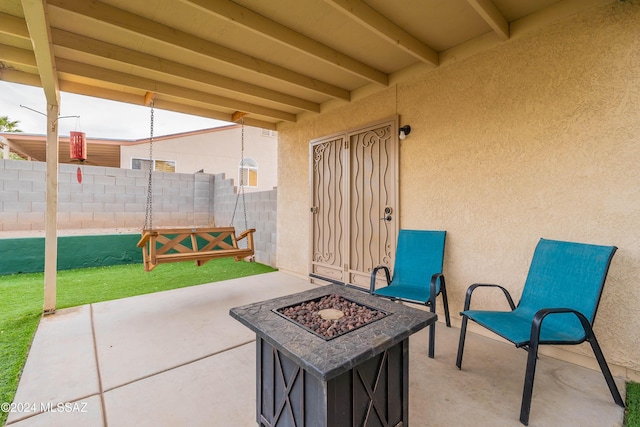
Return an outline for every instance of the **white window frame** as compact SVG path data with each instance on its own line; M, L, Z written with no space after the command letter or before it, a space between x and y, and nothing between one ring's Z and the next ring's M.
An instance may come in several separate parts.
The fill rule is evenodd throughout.
M249 187L254 188L258 187L259 178L258 173L258 166L256 161L252 158L245 158L238 164L238 186L241 182L245 187ZM255 175L255 185L250 184L251 175L252 171ZM246 170L247 171L246 180L241 180L242 173Z

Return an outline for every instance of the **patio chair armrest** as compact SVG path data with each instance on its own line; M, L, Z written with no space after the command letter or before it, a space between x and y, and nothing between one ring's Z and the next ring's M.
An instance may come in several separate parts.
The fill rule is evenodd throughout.
M375 285L377 273L380 269L384 270L386 278L387 284L388 285L391 281L390 272L388 267L384 266L378 266L373 269L373 270L371 274L370 289L370 295L371 293L372 295L375 290Z
M466 293L464 307L464 311L469 310L471 301L471 297L476 288L481 287L493 287L501 289L504 294L511 309L511 310L515 310L516 307L510 294L507 289L499 285L495 284L476 283L469 286Z
M553 314L568 313L574 314L579 320L585 332L586 337L593 334L591 325L588 319L579 311L569 308L544 308L537 311L532 321L530 343L537 343L539 340L540 332L543 320L549 315Z
M430 283L430 293L429 300L432 305L434 304L436 296L438 295L437 288L438 281L440 281L441 286L441 290L445 282L444 274L442 273L437 273L432 275Z

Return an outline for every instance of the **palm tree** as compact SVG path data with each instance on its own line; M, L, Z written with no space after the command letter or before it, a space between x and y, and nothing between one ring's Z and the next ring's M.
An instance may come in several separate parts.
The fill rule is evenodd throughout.
M11 121L8 116L0 116L0 132L12 132L16 133L19 132L23 132L17 128L19 121ZM23 160L21 157L14 153L9 153L9 158L16 160ZM4 158L5 151L0 143L0 158Z
M18 127L19 121L11 121L8 116L0 116L0 132L22 132Z

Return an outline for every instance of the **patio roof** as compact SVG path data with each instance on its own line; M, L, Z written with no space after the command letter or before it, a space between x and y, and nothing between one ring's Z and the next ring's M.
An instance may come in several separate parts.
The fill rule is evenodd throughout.
M238 0L234 2L227 0L111 0L84 2L68 0L5 0L0 3L0 80L44 87L49 105L58 105L59 90L142 105L155 93L155 107L229 121L238 121L238 112L247 113L246 124L272 129L280 122L295 122L303 114L317 114L329 105L346 103L385 88L413 75L438 69L446 64L494 47L553 22L611 0L405 0L398 2L379 0Z
M65 309L42 319L35 336L14 401L21 406L9 414L8 427L61 426L145 426L149 425L232 426L255 426L256 382L256 348L254 333L228 315L230 308L307 290L315 286L305 280L280 272L271 273ZM411 426L522 426L518 420L526 354L512 345L472 333L468 336L463 370L456 369L455 362L459 330L438 322L435 360L427 357L428 328L411 336L409 346L409 417ZM601 373L546 356L540 356L529 426L570 426L593 427L622 425L624 409L614 404ZM624 382L618 379L618 386L624 394ZM57 411L57 403L68 404ZM43 413L41 408L54 408Z
M87 151L90 155L90 159L83 163L88 165L121 168L121 146L134 146L138 144L146 144L150 141L146 138L133 140L95 138L87 137ZM20 133L0 132L0 149L4 143L9 145L10 151L30 160L43 162L47 161L46 142L46 135ZM231 125L205 129L160 136L154 136L154 141L168 140L192 135L224 131L238 127L238 125ZM58 163L78 164L78 160L70 158L69 146L70 136L60 136L58 147Z
M0 142L7 142L10 147L10 151L18 154L23 157L36 161L46 162L46 136L21 133L0 133ZM121 149L121 145L129 145L131 141L101 139L87 138L87 144L88 150L91 154L91 160L85 163L89 165L102 166L120 168ZM70 136L59 136L58 155L58 159L59 163L67 163L78 164L78 161L70 158L69 146Z

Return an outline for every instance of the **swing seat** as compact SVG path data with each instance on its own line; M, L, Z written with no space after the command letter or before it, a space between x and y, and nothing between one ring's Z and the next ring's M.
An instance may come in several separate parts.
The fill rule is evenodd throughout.
M257 230L251 229L243 231L240 235L236 236L234 227L213 227L209 228L174 228L143 230L141 239L136 245L142 249L144 267L145 271L152 271L158 264L187 261L195 261L196 265L200 266L212 259L230 257L234 257L238 262L246 257L254 255L254 248L253 233ZM237 242L247 238L247 248L239 248Z

